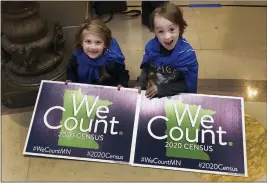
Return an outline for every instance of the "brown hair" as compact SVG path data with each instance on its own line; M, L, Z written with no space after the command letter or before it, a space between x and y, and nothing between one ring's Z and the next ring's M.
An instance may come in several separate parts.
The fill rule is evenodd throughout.
M165 3L161 6L160 6L153 11L150 17L150 29L153 33L154 31L154 20L155 16L159 15L176 24L179 26L180 34L180 36L182 36L184 32L184 31L188 25L187 24L183 17L183 13L181 9L177 6L172 3Z
M110 45L110 42L112 38L112 34L110 29L106 26L104 22L99 19L93 19L91 20L87 19L80 27L76 34L75 39L74 45L74 49L78 49L81 50L82 48L83 33L84 30L87 30L88 32L98 36L102 39L104 40L104 44L107 49Z

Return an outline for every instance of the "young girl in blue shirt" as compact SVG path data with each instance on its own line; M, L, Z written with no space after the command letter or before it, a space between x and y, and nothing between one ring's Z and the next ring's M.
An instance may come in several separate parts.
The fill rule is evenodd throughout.
M128 87L129 75L128 71L125 67L125 58L116 39L112 37L112 34L109 28L102 21L97 19L84 21L85 23L81 25L76 35L75 42L75 47L69 60L67 68L67 80L73 82L91 84L113 86L117 86L119 90L122 87Z

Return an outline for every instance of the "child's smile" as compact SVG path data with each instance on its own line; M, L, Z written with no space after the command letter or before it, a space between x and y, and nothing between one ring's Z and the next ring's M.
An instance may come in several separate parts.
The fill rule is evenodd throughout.
M171 41L164 41L165 47L172 48L173 40L169 40Z
M93 55L98 55L99 51L100 50L88 50L88 54Z

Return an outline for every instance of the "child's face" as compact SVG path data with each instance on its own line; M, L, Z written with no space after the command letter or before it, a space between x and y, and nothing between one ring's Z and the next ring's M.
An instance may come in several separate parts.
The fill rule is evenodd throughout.
M88 33L88 31L84 30L82 34L83 36L82 46L84 51L90 58L94 59L102 55L103 51L105 47L105 44L103 39L98 36Z
M158 15L156 15L154 19L154 24L155 30L154 28L155 34L156 36L162 45L163 46L167 49L170 50L172 50L175 46L179 37L179 26L166 19L165 18Z

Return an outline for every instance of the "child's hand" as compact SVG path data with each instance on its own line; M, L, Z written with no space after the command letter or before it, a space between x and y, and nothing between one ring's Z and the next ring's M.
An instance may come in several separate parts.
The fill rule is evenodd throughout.
M119 92L120 88L124 88L123 87L122 85L118 85L117 88Z
M70 80L66 80L65 82L66 86L69 82L73 82Z
M141 94L141 87L135 87L133 88L138 89L138 94Z
M151 99L158 94L158 89L157 85L152 85L151 87L146 90L146 94L145 94L147 98Z

